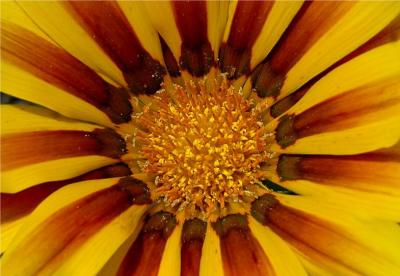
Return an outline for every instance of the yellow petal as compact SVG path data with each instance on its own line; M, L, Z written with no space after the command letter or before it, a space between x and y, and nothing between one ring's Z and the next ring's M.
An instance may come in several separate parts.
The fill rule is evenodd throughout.
M296 181L284 181L279 184L299 194L309 196L314 200L316 205L321 204L318 202L325 202L322 204L329 204L341 208L343 213L350 210L352 211L350 212L367 221L372 220L378 221L385 220L390 221L395 223L400 220L400 199L399 195L393 195L367 192L335 187L327 187L321 183L302 180L298 180Z
M159 1L155 2L151 1L144 1L143 4L147 12L147 15L150 19L154 27L157 31L164 39L167 44L171 50L176 60L179 60L181 51L180 47L182 41L177 28L175 21L172 7L170 1Z
M162 276L175 275L179 275L181 268L181 239L182 229L183 223L178 223L170 237L169 237L165 246L158 273L158 275Z
M249 217L249 226L253 234L260 244L270 261L274 271L276 275L307 275L307 274L297 257L291 249L287 243L271 230L261 224L252 217Z
M309 89L300 101L287 111L286 115L270 123L269 127L277 126L277 141L285 148L283 152L310 153L349 154L355 154L391 146L397 142L400 137L399 130L396 126L399 122L399 84L398 79L400 75L400 42L392 42L365 53L335 69L324 77ZM274 144L273 148L280 152L279 146ZM323 115L315 116L316 112ZM374 100L378 93L378 100ZM308 125L304 129L301 125ZM301 131L302 127L306 132Z
M3 135L25 132L37 131L56 130L75 130L92 131L97 126L90 124L71 120L49 110L37 106L21 105L3 105L2 107L1 126Z
M272 195L265 195L254 202L252 208L252 213L258 221L269 227L314 263L333 274L372 274L395 275L400 271L399 261L400 255L396 246L400 239L400 231L396 223L370 220L364 222L349 210L344 211L343 207L317 200L309 196L289 196L277 194L275 199Z
M336 61L343 57L364 43L388 25L398 14L400 10L400 5L396 2L381 2L377 3L369 2L360 2L353 5L350 10L319 38L319 39L301 58L290 70L286 76L279 98L281 98L294 91L311 78L330 66Z
M250 64L250 69L254 68L259 63L267 56L279 39L302 5L302 1L290 2L273 2L267 15L262 14L260 5L255 11L261 14L256 14L252 13L248 14L241 13L242 8L251 6L250 2L245 3L242 7L240 3L234 1L230 3L229 10L229 16L225 30L223 43L229 43L229 36L237 35L238 37L242 36L245 41L250 39L253 41L243 49L243 45L235 44L240 42L236 41L232 41L232 47L242 46L237 51L244 51L245 49L251 53L249 57ZM244 21L240 22L238 21L235 26L231 26L237 13L237 17L242 17ZM248 28L248 26L241 26L252 22L255 24ZM248 20L251 16L254 20ZM260 17L260 19L255 20L256 17ZM251 4L257 4L255 1ZM266 16L265 19L261 17Z
M200 266L200 276L217 275L215 276L224 275L223 270L219 237L211 226L212 225L208 225L202 251Z
M343 155L358 154L380 149L391 147L399 141L400 135L400 130L398 126L400 123L400 116L390 118L381 120L375 123L371 123L363 126L352 128L341 131L328 132L307 137L298 140L292 145L283 150L275 143L271 148L277 152L306 154L322 154Z
M2 172L1 175L1 181L2 183L1 192L6 193L15 193L44 182L68 179L82 174L94 169L118 162L117 160L105 157L97 156L85 156L83 157L79 157L59 159L26 166Z
M3 265L3 271L12 274L34 274L40 271L45 274L52 273L58 269L68 271L83 268L83 266L77 267L73 264L75 253L82 257L93 256L95 251L99 254L94 262L87 262L87 259L76 258L85 261L87 271L98 271L107 260L108 256L102 256L105 250L112 249L105 255L111 256L116 249L135 231L135 225L145 210L145 205L134 210L131 205L149 203L150 197L147 193L144 185L130 178L112 178L103 180L85 181L64 187L49 197L27 218L26 223L14 239L8 251L4 254ZM21 265L15 265L21 258L28 260ZM110 239L108 234L113 234L114 239ZM72 263L67 262L68 258L72 258ZM95 249L104 248L99 251ZM106 235L106 245L104 240Z
M3 91L15 97L45 106L66 116L72 118L83 119L105 125L111 126L113 124L110 120L104 113L97 109L92 105L46 82L27 72L22 70L16 66L8 63L2 58L2 87ZM48 95L54 95L51 97Z
M92 237L84 244L70 257L66 260L63 260L61 264L57 264L48 266L40 273L48 274L69 275L93 275L97 274L112 256L114 253L128 238L137 236L140 231L141 227L140 221L148 207L148 206L143 205L131 207L113 220L107 225Z
M0 252L3 253L7 250L14 237L18 232L20 228L24 223L26 217L23 217L16 220L8 222L8 223L1 224L1 229L0 238L1 244Z
M111 148L115 149L124 147L124 143L118 135L110 130L100 129L94 125L72 121L38 107L21 107L8 105L3 108L2 125L3 130L2 137L2 192L14 193L43 182L67 179L77 176L94 169L118 162L115 156L101 153L102 149ZM115 137L107 142L100 142L103 131L109 133L104 135ZM118 144L110 145L111 140Z
M354 89L384 82L389 80L398 78L400 75L400 41L396 41L373 49L338 67L324 77L311 87L300 101L287 112L290 113L299 113L325 100Z
M91 36L85 31L71 13L67 10L63 1L45 2L34 2L22 1L18 3L29 16L49 37L75 57L82 61L95 71L107 79L121 86L127 86L122 73L110 58L106 54Z
M16 1L2 1L0 4L2 9L1 20L8 23L13 23L22 26L26 29L30 31L51 43L55 44L30 18L19 5Z
M281 155L278 162L277 169L277 173L282 181L301 180L306 180L330 187L342 188L366 192L373 194L399 195L399 191L400 177L399 173L400 165L398 152L400 143L393 147L357 155L338 156L328 155Z

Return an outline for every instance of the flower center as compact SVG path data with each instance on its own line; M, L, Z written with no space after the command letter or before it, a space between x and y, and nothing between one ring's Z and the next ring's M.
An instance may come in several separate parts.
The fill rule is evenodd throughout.
M257 197L258 182L264 177L260 167L270 156L267 151L266 132L261 121L261 114L251 107L251 102L243 98L233 86L229 86L225 76L212 81L205 79L196 83L191 81L185 83L185 87L174 84L172 89L164 89L159 91L137 119L138 130L136 134L136 139L141 154L147 159L142 165L142 170L148 174L155 176L155 187L153 191L153 197L162 199L167 205L183 209L191 215L209 217L212 213L220 212L230 204L250 201Z

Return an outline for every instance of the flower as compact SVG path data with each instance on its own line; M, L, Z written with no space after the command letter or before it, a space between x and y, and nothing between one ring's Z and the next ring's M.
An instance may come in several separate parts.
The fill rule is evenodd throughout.
M333 274L398 275L400 271L400 186L400 41L400 4L396 2L221 2L22 2L2 2L1 46L2 54L2 92L36 104L2 105L2 218L2 270L5 275L55 274L60 275L199 275L286 275Z

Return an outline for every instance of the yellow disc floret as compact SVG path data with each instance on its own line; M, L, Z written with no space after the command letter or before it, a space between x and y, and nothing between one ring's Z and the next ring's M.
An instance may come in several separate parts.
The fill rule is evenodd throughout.
M222 77L212 84L205 79L196 83L191 81L185 83L185 87L178 85L174 85L173 89L159 91L154 97L151 105L146 107L143 113L138 117L137 122L139 129L136 134L136 138L140 147L140 152L146 159L142 167L144 172L156 176L155 184L156 188L153 193L156 198L162 198L167 204L188 210L192 212L208 215L225 207L231 202L238 202L255 197L255 187L263 176L259 166L270 157L267 152L266 134L257 111L251 108L251 103L242 97L239 92L229 85L226 78Z

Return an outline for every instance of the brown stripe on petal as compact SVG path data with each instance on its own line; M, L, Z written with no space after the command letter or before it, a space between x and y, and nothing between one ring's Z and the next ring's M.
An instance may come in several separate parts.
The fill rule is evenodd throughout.
M258 74L255 74L252 80L253 86L257 93L261 97L276 96L278 95L286 74L317 41L329 29L342 17L343 17L354 3L352 2L331 2L307 1L298 12L283 35L270 54L260 67Z
M339 131L348 128L355 127L364 121L372 121L379 115L373 115L400 106L400 97L393 93L397 88L398 84L397 80L371 85L357 88L328 99L312 107L297 115L286 115L281 118L276 131L276 141L284 148L294 143L297 139L325 132Z
M60 188L69 184L81 181L106 178L127 176L131 174L129 167L122 163L120 164L107 166L84 174L73 178L61 181L55 181L43 183L29 188L14 194L4 193L0 193L1 211L2 209L1 218L1 223L9 222L29 214L32 211L48 196Z
M165 245L167 240L172 233L177 223L176 219L173 214L165 212L158 212L146 218L145 223L140 234L138 236L126 255L118 271L118 275L135 275L142 276L140 275L156 276L158 272Z
M308 85L303 88L298 90L272 105L270 109L270 115L274 118L275 118L286 112L288 110L296 103L305 95L309 88L309 86Z
M260 245L251 232L248 225L247 217L243 215L235 214L221 218L214 223L213 226L220 238L220 242L221 252L225 276L226 275L274 275L272 267L268 259Z
M159 90L165 73L165 69L158 61L153 59L148 52L144 49L127 19L116 2L110 1L104 1L99 4L98 2L86 1L70 1L65 3L77 20L101 47L122 71L130 89L134 93L147 93L151 94Z
M234 79L238 78L244 74L249 74L250 70L251 50L262 29L274 2L272 1L239 1L237 5L230 30L230 33L227 42L222 44L219 54L219 65L222 72L228 73L228 79Z
M195 219L186 220L183 226L182 234L181 261L181 275L199 275L200 267L200 263L202 251L203 242L204 242L207 225L207 223L197 218Z
M270 109L271 116L275 118L284 113L302 98L310 87L335 68L360 55L372 49L380 46L400 39L400 16L398 16L385 28L364 44L332 65L328 68L314 77L299 89L295 92L284 98L273 105ZM271 81L271 76L268 78L268 72L263 71L264 66L266 70L272 70L265 64L261 64L254 72L252 75L252 86L257 92L260 97L271 96L277 96L281 87L282 81L273 81L271 82L278 87L268 87L268 82Z
M173 77L178 77L181 75L179 66L172 52L164 40L160 35L159 37L160 41L163 55L165 65L166 65L169 75Z
M293 246L309 257L317 260L328 259L342 265L351 271L356 274L365 274L354 270L355 268L351 267L352 259L349 255L355 252L362 252L366 250L349 238L344 231L333 225L328 222L306 213L283 205L272 195L266 194L257 199L252 203L251 212L254 217L262 224L267 226ZM352 253L346 253L349 248Z
M2 23L2 42L1 40L2 57L8 61L29 72L41 79L67 92L72 94L93 105L107 114L114 123L120 123L129 121L132 110L129 100L129 96L126 90L114 87L106 82L91 69L62 49L57 47L40 37L16 25L9 23Z
M289 180L307 180L325 185L346 187L360 190L371 191L379 191L384 192L389 187L393 188L398 186L400 182L400 177L398 173L400 166L400 143L391 148L362 154L346 156L316 155L281 155L278 162L277 170L278 174L282 181Z
M53 214L36 228L25 240L21 241L20 248L24 251L17 254L22 258L27 258L40 252L40 258L36 258L37 263L27 265L33 265L37 267L37 271L29 271L35 274L48 264L56 262L62 262L64 258L70 255L94 234L123 212L134 204L147 204L151 203L150 194L145 184L139 180L128 177L120 180L117 184L84 197L64 207Z
M20 133L6 135L2 136L1 158L3 171L51 160L89 155L99 155L117 159L123 155L126 151L125 146L125 142L117 133L110 129L96 129L91 132L83 131L69 131L64 130L56 131L43 131Z
M196 77L202 76L208 73L214 63L214 54L212 50L211 45L208 39L207 27L207 3L204 1L195 1L191 2L187 1L173 1L172 3L175 19L182 41L181 49L180 66Z

